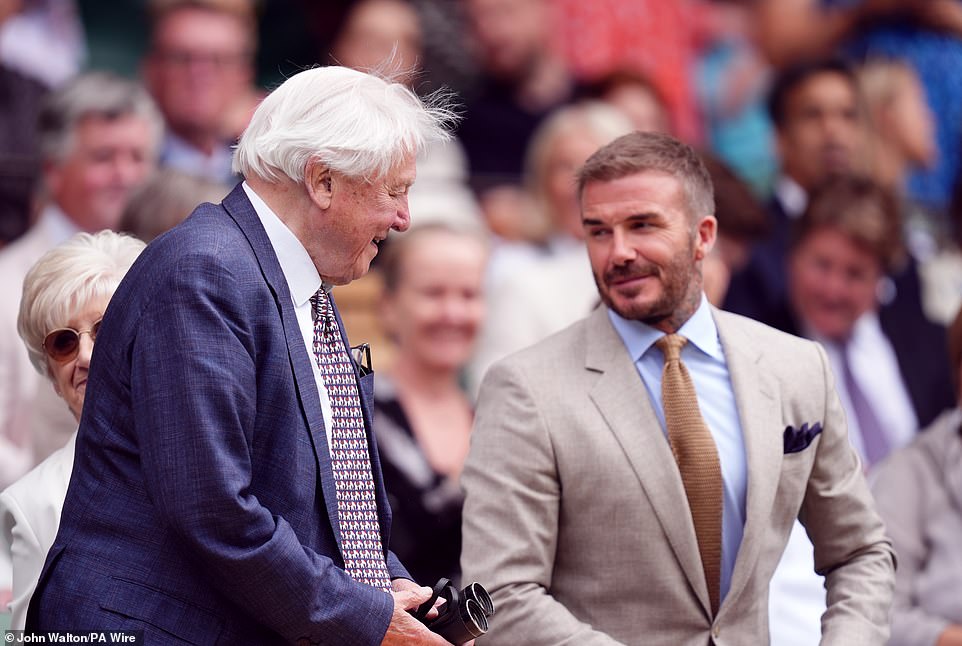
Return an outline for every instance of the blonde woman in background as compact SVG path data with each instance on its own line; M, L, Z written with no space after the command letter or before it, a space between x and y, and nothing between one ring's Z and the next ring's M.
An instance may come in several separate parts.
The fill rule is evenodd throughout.
M41 257L26 275L18 321L18 330L34 368L52 383L53 388L79 423L86 391L87 375L96 336L110 298L145 245L135 238L105 230L95 234L79 233ZM66 444L0 494L0 559L8 559L12 566L11 629L23 630L29 604L48 551L56 536L62 507L72 469L76 436L75 431Z
M472 354L485 311L483 284L487 250L483 236L467 230L432 223L392 239L381 264L386 283L382 311L386 331L395 343L395 359L386 374L378 373L375 383L374 425L384 479L393 513L391 547L417 581L430 586L442 577L458 580L461 542L461 509L463 501L458 479L467 453L474 408L460 385L461 372Z

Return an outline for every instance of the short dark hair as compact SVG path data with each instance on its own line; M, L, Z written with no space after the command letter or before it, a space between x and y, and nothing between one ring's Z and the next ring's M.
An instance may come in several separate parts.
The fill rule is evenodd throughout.
M589 181L611 181L645 171L659 171L672 175L682 184L691 218L702 215L713 215L715 210L712 180L702 160L692 147L668 135L660 133L635 131L629 134L621 136L592 154L577 174L578 193L580 197Z
M859 247L871 253L880 263L884 271L896 268L905 259L901 214L898 201L894 194L868 178L851 175L830 177L815 189L810 196L808 207L795 224L792 247L796 248L813 232L827 228L838 230Z
M777 75L769 93L767 104L769 115L777 128L781 127L785 124L786 111L789 95L799 86L815 76L823 74L836 74L844 77L856 92L857 82L854 71L850 65L840 58L827 58L800 62L786 68Z

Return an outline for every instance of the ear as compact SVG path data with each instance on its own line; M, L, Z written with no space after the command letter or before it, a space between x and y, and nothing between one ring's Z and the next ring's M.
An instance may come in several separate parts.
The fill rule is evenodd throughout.
M707 256L714 246L717 235L717 219L712 215L708 215L703 217L697 222L695 233L695 260L698 261L702 260Z
M304 175L304 184L311 201L322 210L327 210L331 205L333 193L333 178L330 168L318 159L312 157L305 166Z

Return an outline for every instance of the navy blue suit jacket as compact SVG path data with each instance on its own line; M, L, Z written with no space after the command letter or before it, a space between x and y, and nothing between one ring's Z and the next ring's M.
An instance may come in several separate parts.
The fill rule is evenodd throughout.
M354 582L343 570L333 479L321 409L310 362L281 267L253 208L239 185L220 205L203 204L185 222L147 247L112 298L96 343L77 443L77 456L57 539L49 554L28 614L28 628L42 630L145 630L148 643L235 644L289 643L302 638L320 644L380 644L394 608L390 595ZM373 374L360 380L384 545L389 543L390 514L370 425ZM392 578L408 576L393 554L386 553Z

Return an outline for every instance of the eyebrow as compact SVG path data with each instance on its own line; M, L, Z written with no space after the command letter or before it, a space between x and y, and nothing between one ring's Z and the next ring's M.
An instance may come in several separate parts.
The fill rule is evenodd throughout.
M636 213L626 217L619 221L627 223L657 219L661 215L656 213ZM581 223L585 226L605 226L607 223L591 218L583 218Z

